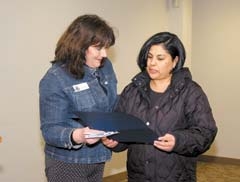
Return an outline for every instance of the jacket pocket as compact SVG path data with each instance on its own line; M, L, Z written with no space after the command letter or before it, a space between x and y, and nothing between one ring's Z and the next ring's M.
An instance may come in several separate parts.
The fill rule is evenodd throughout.
M73 103L73 105L77 112L78 111L87 111L92 110L92 109L96 104L95 100L92 93L91 94L91 89L87 89L79 91L73 91L75 90L71 87L69 87L65 89L65 91L69 96Z

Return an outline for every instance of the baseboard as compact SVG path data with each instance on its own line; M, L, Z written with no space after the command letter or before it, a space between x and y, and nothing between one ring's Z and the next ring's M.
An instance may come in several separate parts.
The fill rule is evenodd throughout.
M223 164L229 164L236 165L240 165L240 159L231 158L223 157L212 156L206 155L200 155L198 159L200 161L207 162L211 162Z
M123 180L127 179L127 172L125 171L123 172L109 176L103 178L103 182L111 182L116 181Z

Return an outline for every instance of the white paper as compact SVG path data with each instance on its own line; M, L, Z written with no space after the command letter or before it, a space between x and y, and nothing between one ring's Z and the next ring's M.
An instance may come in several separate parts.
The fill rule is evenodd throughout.
M89 139L90 138L100 138L109 136L120 133L117 131L110 131L108 132L95 133L85 134L85 138Z

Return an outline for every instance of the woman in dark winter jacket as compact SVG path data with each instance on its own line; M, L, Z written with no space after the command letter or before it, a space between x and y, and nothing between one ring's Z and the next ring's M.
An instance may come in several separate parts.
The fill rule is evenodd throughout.
M138 58L138 62L141 72L134 77L129 85L127 85L121 94L116 111L128 113L137 117L144 121L146 125L156 133L160 137L152 144L126 143L122 143L106 138L102 139L104 144L115 152L119 152L128 149L127 158L128 182L196 182L196 172L197 156L208 150L215 138L217 131L216 125L208 99L201 87L197 83L192 80L191 74L188 68L183 68L185 60L185 50L183 44L176 35L168 32L162 32L154 35L145 42L140 51Z

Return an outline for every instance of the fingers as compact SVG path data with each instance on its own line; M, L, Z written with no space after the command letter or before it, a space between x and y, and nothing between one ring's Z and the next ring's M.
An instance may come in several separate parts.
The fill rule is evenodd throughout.
M83 128L84 130L84 134L95 134L104 132L105 131L91 129L88 127Z
M104 131L91 129L88 127L84 127L86 128L78 128L73 131L73 137L74 141L77 141L77 143L85 143L91 145L96 143L102 140L103 144L108 147L111 148L115 147L118 143L119 142L109 139L106 137L100 138L102 137L102 133L104 133Z
M170 134L167 134L162 137L159 137L158 140L154 141L154 146L158 148L159 149L169 152L172 151L175 145L175 138L174 136Z
M162 141L154 141L154 146L158 148L159 149L169 152L172 151L174 144L172 142L166 141L160 140Z
M80 128L74 129L73 133L72 134L73 139L76 143L80 144L81 143L85 143L90 144L90 145L95 143L99 141L101 139L99 138L87 138L85 137L87 133L88 134L95 133L99 133L103 131L88 129L90 128L86 127L84 128Z
M103 139L102 137L102 142L106 147L111 148L115 148L113 147L117 146L118 142L114 140L110 139L106 137L104 137Z
M87 144L90 144L91 145L96 143L101 139L99 138L88 138L90 139L85 139Z
M97 137L98 136L89 138L85 137L90 134L98 134L103 132L103 131L91 129L88 127L83 128L84 132L83 133L85 139L85 143L86 143L90 145L91 145L96 143L101 139Z

